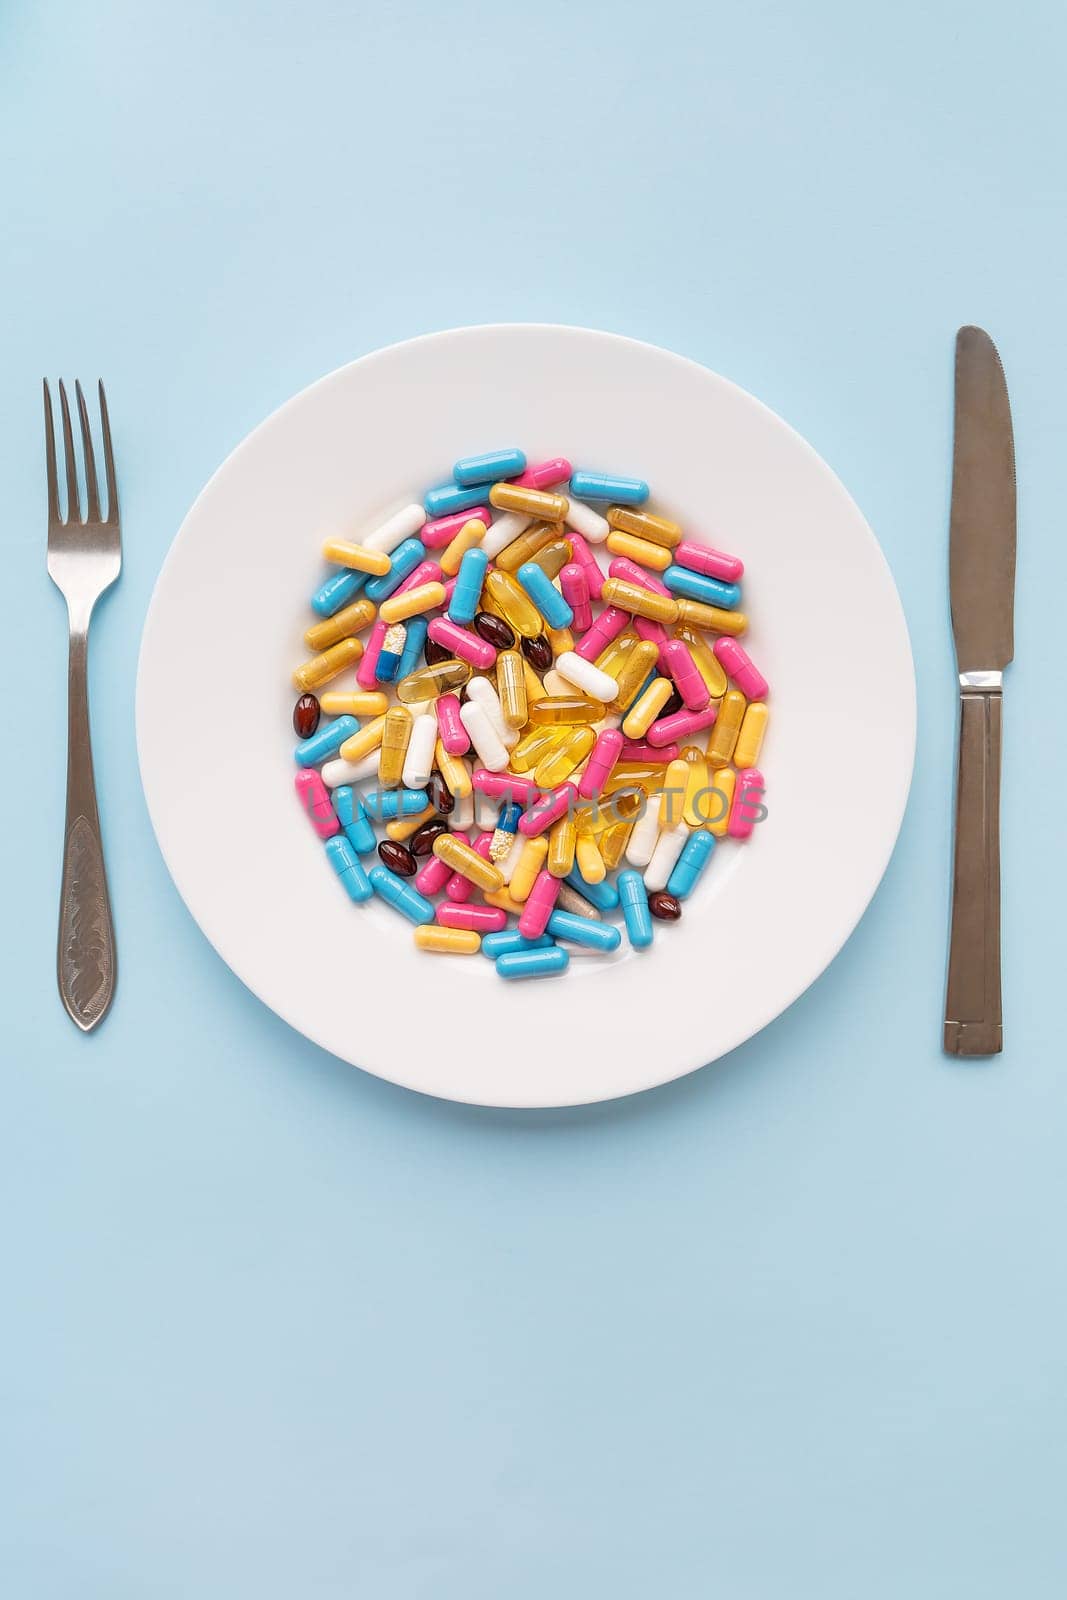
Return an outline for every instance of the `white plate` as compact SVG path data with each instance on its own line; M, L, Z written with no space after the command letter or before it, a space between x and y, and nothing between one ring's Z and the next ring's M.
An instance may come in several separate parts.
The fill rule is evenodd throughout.
M869 903L895 844L910 782L915 740L915 682L906 625L893 581L875 537L840 482L802 438L756 400L711 371L660 349L608 334L566 327L519 325L456 330L396 345L340 369L298 395L260 425L219 468L191 509L165 561L146 620L138 674L137 738L149 813L168 867L195 920L233 971L289 1024L337 1055L394 1082L453 1100L508 1106L560 1105L608 1099L668 1081L724 1054L774 1019L826 968ZM448 476L455 458L515 443L535 460L563 453L578 466L639 476L651 482L654 507L744 559L748 644L771 682L773 717L763 757L769 815L745 846L723 844L678 925L661 925L648 953L574 959L563 979L503 983L487 959L425 956L413 948L410 925L376 900L361 908L348 903L293 795L290 669L301 658L308 597L323 575L317 547L328 530L350 536ZM226 703L236 673L242 691Z

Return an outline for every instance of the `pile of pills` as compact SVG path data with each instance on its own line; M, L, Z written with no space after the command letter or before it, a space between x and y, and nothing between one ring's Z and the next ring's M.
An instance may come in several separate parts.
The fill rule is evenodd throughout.
M333 570L310 600L317 619L304 635L311 657L295 669L296 792L346 893L357 903L376 895L414 925L414 943L425 952L487 955L502 978L542 976L567 970L570 946L600 953L651 945L655 920L676 921L721 838L747 839L762 816L763 776L756 766L768 720L767 683L738 640L748 625L741 606L742 561L694 539L675 522L647 510L648 486L640 480L575 470L562 457L530 466L517 448L457 461L452 480L389 518L357 544L331 538L322 549Z

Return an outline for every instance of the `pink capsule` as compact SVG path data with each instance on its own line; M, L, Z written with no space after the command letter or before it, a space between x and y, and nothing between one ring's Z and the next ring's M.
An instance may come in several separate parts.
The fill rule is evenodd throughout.
M430 639L452 651L454 655L476 667L484 670L492 666L498 653L494 647L470 631L442 616L437 616L429 623L428 634Z
M752 662L744 648L732 637L722 636L715 641L713 651L725 671L749 700L765 700L769 693L769 684Z
M647 741L654 748L674 747L689 736L713 725L717 717L717 706L709 704L704 709L680 711L653 722L647 731Z
M727 830L729 836L740 839L747 839L751 834L760 812L765 785L762 773L759 769L748 768L740 771L737 777Z
M564 458L553 458L544 462L528 465L522 474L508 481L515 486L540 490L550 487L569 479L572 473L571 463Z
M378 662L388 625L379 619L373 625L367 639L365 650L356 671L356 678L361 687L367 690L372 690L376 687Z
M634 630L642 640L656 643L659 648L661 661L663 648L669 640L669 636L662 625L651 620L637 617L632 617L632 622Z
M628 613L619 608L608 606L576 646L574 651L585 660L593 661L623 631L631 619Z
M573 616L572 626L575 632L584 633L592 626L592 616L588 580L584 570L578 562L572 562L564 566L559 575L561 591L565 600L572 606Z
M454 590L458 581L458 574L442 581L445 592L444 609L447 610L450 606Z
M554 877L546 870L542 870L538 875L526 901L518 925L519 931L525 938L537 938L543 933L554 908L559 891L561 880Z
M418 537L427 548L439 548L448 545L469 520L480 520L488 527L493 513L485 506L477 506L469 510L450 514L439 518L426 521L419 531Z
M460 756L466 754L470 747L470 741L467 731L460 718L460 702L455 694L446 694L438 697L435 708L439 732L444 749L450 754Z
M500 931L507 926L507 913L503 910L487 905L475 905L445 900L436 909L436 921L443 926L472 930L482 933Z
M742 560L691 540L682 540L673 551L673 561L691 570L728 583L738 582L743 575L744 568Z
M572 548L573 560L583 568L587 580L590 600L596 601L600 600L604 581L604 573L584 537L568 527L566 537Z
M431 559L421 562L395 590L393 594L400 594L426 583L442 581L443 573L439 563Z
M675 744L656 747L646 741L625 741L620 756L621 761L653 764L658 763L668 763L678 757L679 747Z
M692 711L701 711L709 705L710 691L694 660L688 645L682 639L671 639L661 646L660 661L673 681L686 707Z
M610 563L608 568L609 576L631 582L660 595L672 598L671 591L652 573L624 557L615 557Z
M332 806L330 795L318 771L314 770L303 770L295 775L296 791L311 824L321 839L331 838L340 831L340 824Z
M452 872L448 865L441 858L431 855L419 870L414 879L415 886L424 894L429 895L435 894L442 890L452 876Z
M531 809L524 812L518 823L519 831L529 838L542 834L556 821L566 815L578 797L578 791L574 783L566 782L554 791L550 791L540 803Z
M616 729L605 729L598 735L579 784L579 793L584 799L598 796L612 770L618 761L624 744L624 736Z
M490 796L503 798L510 797L519 804L528 805L536 801L542 792L539 786L530 779L505 772L493 772L479 768L472 775L472 784L475 790Z

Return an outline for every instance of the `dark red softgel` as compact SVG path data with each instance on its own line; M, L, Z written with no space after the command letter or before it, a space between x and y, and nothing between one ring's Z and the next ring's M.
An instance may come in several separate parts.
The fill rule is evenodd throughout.
M293 712L293 727L298 737L303 740L315 733L320 719L320 705L316 695L306 692L296 701Z

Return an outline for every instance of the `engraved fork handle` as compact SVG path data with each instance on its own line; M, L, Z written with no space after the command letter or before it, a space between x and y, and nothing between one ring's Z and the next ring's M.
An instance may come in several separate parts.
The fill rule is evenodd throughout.
M112 1002L116 975L115 941L97 808L89 726L87 673L88 615L83 620L71 617L68 680L68 759L65 832L57 959L58 985L65 1008L76 1025L86 1033L100 1022Z
M965 689L961 691L956 816L955 860L944 1033L944 1051L961 1056L988 1056L1002 1051L1000 916L1000 798L1002 694L999 688Z

